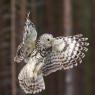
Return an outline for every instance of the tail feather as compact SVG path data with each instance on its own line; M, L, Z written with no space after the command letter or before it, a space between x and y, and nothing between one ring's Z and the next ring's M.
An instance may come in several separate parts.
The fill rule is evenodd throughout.
M19 83L21 87L27 95L27 93L29 93L33 94L38 93L45 89L44 79L43 78L42 74L41 74L36 77L30 78L26 79L28 78L20 80L19 78ZM27 82L26 83L26 81L27 81Z

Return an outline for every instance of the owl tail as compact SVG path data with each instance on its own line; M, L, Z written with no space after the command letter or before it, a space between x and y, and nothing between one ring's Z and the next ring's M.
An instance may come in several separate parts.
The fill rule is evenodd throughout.
M45 89L44 79L43 78L42 74L40 74L36 77L31 78L27 78L20 80L19 78L19 83L21 87L24 91L27 95L28 93L31 94L33 94L38 93Z

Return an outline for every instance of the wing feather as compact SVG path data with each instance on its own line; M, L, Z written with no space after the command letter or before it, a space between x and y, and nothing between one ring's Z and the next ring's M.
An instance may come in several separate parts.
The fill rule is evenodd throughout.
M44 61L45 63L45 64L42 69L44 77L45 76L46 76L52 73L52 72L56 72L57 70L66 69L73 68L73 67L78 65L78 64L82 63L82 60L85 56L85 52L89 49L86 47L90 44L86 41L89 39L82 36L84 35L80 34L78 35L73 36L61 37L54 38L58 40L61 39L62 39L64 44L64 48L60 51L56 51L56 50L52 48L52 51L48 53Z

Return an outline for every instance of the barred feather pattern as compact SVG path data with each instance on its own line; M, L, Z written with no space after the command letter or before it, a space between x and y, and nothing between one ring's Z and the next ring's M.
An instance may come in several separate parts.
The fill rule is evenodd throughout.
M44 79L43 78L42 74L40 74L36 77L30 78L25 78L27 79L24 78L23 80L19 79L19 83L21 87L24 91L26 94L30 94L28 93L33 94L38 93L45 89Z
M78 64L82 63L82 59L86 56L85 55L84 53L88 50L87 46L90 44L87 42L88 38L84 38L82 34L78 34L80 35L71 36L63 37L59 37L55 38L53 44L51 53L50 51L49 54L48 53L44 61L45 63L45 64L42 69L44 76L46 76L52 73L53 72L57 71L58 70L73 68L73 67L78 65Z
M27 63L21 70L18 76L19 83L21 87L24 91L25 93L29 93L34 94L40 92L45 89L45 86L43 77L41 71L40 72L42 65L43 67L43 60L39 53L34 56L34 54L29 60L28 62L27 60Z
M18 47L17 50L16 55L14 59L14 61L18 63L22 61L23 60L25 56L25 52L24 45L22 42Z

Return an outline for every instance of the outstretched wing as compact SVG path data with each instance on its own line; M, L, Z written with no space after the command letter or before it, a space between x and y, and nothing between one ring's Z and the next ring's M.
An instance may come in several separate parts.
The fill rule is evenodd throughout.
M19 63L20 62L23 60L25 59L23 58L26 58L32 54L30 53L34 50L37 36L37 33L34 25L28 18L26 22L25 25L26 23L25 27L25 31L23 35L23 40L19 46L18 46L15 58L14 57L14 61Z
M87 46L90 44L87 42L88 38L84 38L82 34L78 34L80 35L71 36L63 37L59 37L55 38L54 43L52 44L54 44L52 48L52 51L48 53L44 61L45 63L45 64L42 69L43 73L43 75L46 75L44 76L51 74L53 72L58 71L56 70L66 69L73 68L71 67L76 66L82 62L82 58L86 57L85 56L84 52L85 53L88 49Z

